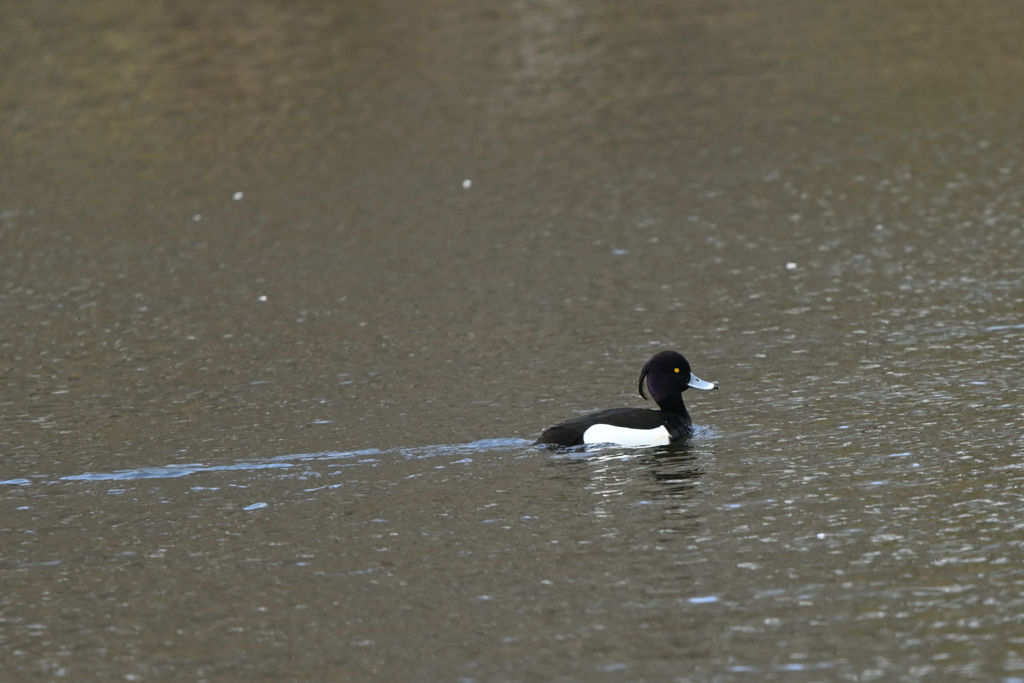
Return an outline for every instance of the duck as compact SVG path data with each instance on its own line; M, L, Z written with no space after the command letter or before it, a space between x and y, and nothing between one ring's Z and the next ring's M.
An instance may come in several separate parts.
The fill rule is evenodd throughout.
M692 422L682 399L682 393L690 388L702 390L717 390L719 385L701 379L694 375L686 358L676 351L666 350L655 354L641 369L638 386L640 396L647 401L644 387L645 379L648 391L660 410L627 407L604 410L569 419L545 429L533 446L568 447L592 444L608 444L630 447L647 447L671 444L692 435Z

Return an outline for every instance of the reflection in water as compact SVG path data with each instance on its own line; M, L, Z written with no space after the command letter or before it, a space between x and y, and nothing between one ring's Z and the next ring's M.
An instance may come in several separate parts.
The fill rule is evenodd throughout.
M704 470L702 459L713 456L709 446L720 436L715 428L695 426L695 436L677 443L651 448L630 448L595 445L562 450L551 457L550 465L561 470L555 477L571 480L600 499L594 510L595 517L606 518L611 516L611 506L622 504L631 506L656 504L667 511L675 509L698 485ZM675 505L664 506L665 501L675 501Z
M697 486L697 478L705 473L698 463L697 455L684 447L680 452L668 454L653 454L654 461L647 469L649 473L658 484L660 493L667 497L680 497Z

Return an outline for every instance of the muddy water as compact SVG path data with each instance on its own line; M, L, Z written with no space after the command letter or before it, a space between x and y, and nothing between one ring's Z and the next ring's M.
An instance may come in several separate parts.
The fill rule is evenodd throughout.
M816 680L1024 680L1021 353L1024 342L1021 15L1013 2L943 7L901 4L531 2L464 5L443 1L407 4L7 2L0 14L0 548L0 672L9 680ZM687 443L660 450L539 451L528 445L544 426L586 410L642 403L634 389L640 365L662 348L678 348L720 392L686 396L699 433Z

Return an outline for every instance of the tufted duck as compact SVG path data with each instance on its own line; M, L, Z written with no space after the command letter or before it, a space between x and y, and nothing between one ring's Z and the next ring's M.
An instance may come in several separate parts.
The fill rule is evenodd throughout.
M662 445L677 441L692 434L691 419L682 400L682 392L689 388L705 390L718 389L716 384L704 381L692 374L688 361L676 351L663 351L653 356L643 367L639 379L639 394L646 400L644 389L644 378L651 396L661 409L618 408L596 412L567 420L545 430L534 445L569 446L602 443L639 447Z

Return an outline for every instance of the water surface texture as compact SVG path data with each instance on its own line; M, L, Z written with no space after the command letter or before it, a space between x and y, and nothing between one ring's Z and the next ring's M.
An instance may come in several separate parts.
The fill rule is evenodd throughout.
M0 10L0 678L7 680L357 681L505 681L1024 680L1024 205L1024 17L1017 3L597 1L200 2L7 0ZM529 446L545 426L588 410L642 404L635 387L640 367L656 350L683 351L697 374L722 390L685 394L699 434L671 448L552 452Z

